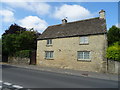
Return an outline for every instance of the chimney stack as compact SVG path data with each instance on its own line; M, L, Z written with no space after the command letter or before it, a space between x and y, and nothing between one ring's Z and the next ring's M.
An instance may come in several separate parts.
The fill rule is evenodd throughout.
M62 19L62 23L63 25L67 23L67 19Z
M105 19L105 11L102 9L99 13L100 16L98 17L101 19Z

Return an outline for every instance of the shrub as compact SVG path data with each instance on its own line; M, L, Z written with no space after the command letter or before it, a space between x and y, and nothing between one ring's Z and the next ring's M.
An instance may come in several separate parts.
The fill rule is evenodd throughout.
M119 61L120 61L120 46L118 42L114 43L114 45L108 47L107 50L107 55L106 55L108 59Z
M29 58L30 56L30 50L24 50L16 52L14 56L17 57L25 58Z

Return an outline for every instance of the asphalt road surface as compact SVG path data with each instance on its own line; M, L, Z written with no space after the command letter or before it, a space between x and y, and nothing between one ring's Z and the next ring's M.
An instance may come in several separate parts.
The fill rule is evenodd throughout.
M2 82L5 82L10 84L19 86L25 88L118 88L118 83L117 81L113 81L100 79L93 78L80 76L76 76L64 74L56 73L45 71L36 70L21 68L16 67L7 65L2 65Z

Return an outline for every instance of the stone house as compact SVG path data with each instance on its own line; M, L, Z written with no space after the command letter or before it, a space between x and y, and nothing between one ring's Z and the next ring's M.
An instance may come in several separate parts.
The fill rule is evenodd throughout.
M71 22L67 22L66 18L62 20L62 24L61 24L50 26L43 32L40 36L37 41L37 65L52 67L56 67L61 68L78 70L89 71L97 72L106 71L106 63L105 52L107 44L107 40L106 33L107 32L106 27L105 11L103 10L102 9L99 13L99 17L92 18L84 20L77 21Z

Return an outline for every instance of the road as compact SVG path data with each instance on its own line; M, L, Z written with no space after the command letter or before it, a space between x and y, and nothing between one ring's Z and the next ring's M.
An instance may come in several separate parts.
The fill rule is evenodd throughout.
M65 74L56 73L45 71L36 70L21 68L16 67L7 65L2 65L2 82L13 83L11 84L22 86L20 87L27 88L118 88L118 83L117 81L113 81L100 79L93 78L80 76L69 75Z

